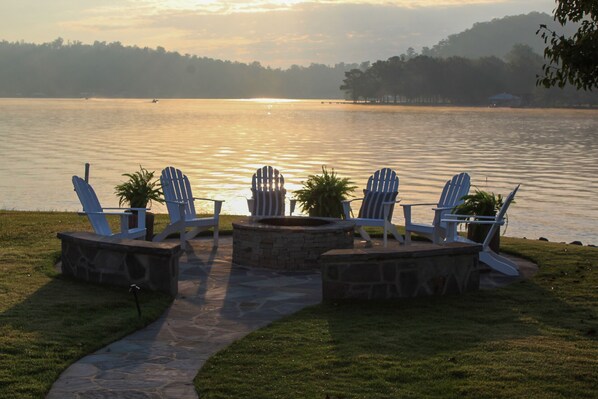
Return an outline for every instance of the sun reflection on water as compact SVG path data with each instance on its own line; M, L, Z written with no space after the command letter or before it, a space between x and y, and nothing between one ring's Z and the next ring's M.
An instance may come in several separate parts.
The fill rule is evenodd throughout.
M73 174L83 175L84 162L91 162L91 180L103 206L115 206L114 186L124 180L122 174L137 170L140 164L159 175L161 169L170 165L180 168L189 176L195 196L226 200L222 212L230 214L248 214L245 197L250 196L251 175L261 166L270 165L283 172L289 197L310 174L321 173L322 164L333 169L342 177L348 177L356 183L358 194L372 172L383 167L395 168L400 178L400 197L404 203L437 201L444 182L454 174L463 171L471 173L473 185L505 195L518 183L523 183L516 202L510 211L508 234L533 238L543 235L552 240L580 240L598 245L598 206L595 199L598 195L598 138L598 116L595 111L401 107L340 104L319 101L268 99L226 100L162 100L156 105L144 100L89 100L0 99L0 208L36 210L78 210L80 206L73 192L70 179ZM427 222L431 213L419 209L416 217ZM396 223L402 224L401 210L398 206L393 217ZM199 210L209 212L211 204L200 204ZM153 204L156 211L165 212L164 207Z

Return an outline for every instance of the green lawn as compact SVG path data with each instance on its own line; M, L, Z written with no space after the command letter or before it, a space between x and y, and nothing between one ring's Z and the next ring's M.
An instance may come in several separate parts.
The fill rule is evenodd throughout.
M540 271L531 281L521 282L502 289L449 297L416 299L393 302L363 303L356 302L328 303L309 308L253 333L210 359L194 381L201 398L378 398L595 398L598 391L598 249L503 237L503 248L539 263Z
M126 288L117 288L81 283L61 278L53 268L60 255L60 242L56 237L57 231L78 231L91 230L87 219L72 213L0 211L0 398L42 398L63 369L79 358L147 324L158 317L171 302L171 298L158 293L142 292L140 296L143 317L139 320L132 296Z
M88 219L74 213L56 212L25 212L0 210L0 398L42 398L62 371L76 360L146 325L160 316L169 305L172 299L166 295L141 291L140 296L142 319L138 317L133 297L126 288L93 285L62 278L55 270L54 266L60 255L60 243L55 234L60 231L92 231ZM232 220L240 218L232 216L222 216L221 229L224 234L230 233ZM168 221L167 214L156 215L156 231L161 231ZM113 231L118 231L118 217L111 220Z
M333 398L509 397L530 398L571 398L594 397L598 383L598 296L597 249L519 239L503 238L503 248L536 261L541 267L535 279L498 290L474 293L458 297L434 298L385 303L328 303L310 308L254 333L210 359L195 381L201 398ZM42 398L63 369L79 358L149 323L164 311L172 299L160 294L141 292L142 319L138 319L133 299L126 289L86 284L61 278L53 269L61 248L55 232L91 230L87 219L71 213L0 211L0 398ZM230 232L233 216L224 216L220 225L224 233ZM157 215L157 232L166 224L166 215Z

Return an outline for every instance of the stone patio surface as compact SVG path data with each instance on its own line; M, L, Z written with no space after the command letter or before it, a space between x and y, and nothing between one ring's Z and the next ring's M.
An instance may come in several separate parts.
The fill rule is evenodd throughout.
M231 266L232 242L231 237L222 237L218 249L212 249L212 239L192 240L189 248L180 259L179 293L170 308L154 323L78 361L65 370L51 388L47 399L95 398L174 399L197 399L193 379L208 358L218 351L255 330L305 307L321 302L321 280L319 272L280 272ZM482 274L480 287L493 288L518 280L490 272ZM523 277L529 277L535 270L533 264L518 260Z

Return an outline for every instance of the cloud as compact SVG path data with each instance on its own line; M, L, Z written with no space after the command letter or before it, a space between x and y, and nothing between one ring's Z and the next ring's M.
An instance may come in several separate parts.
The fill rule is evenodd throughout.
M391 1L381 0L337 1L257 0L251 1L225 0L79 0L75 8L66 9L67 0L40 2L36 12L43 14L46 10L49 17L40 19L33 27L18 23L18 18L0 17L0 22L12 23L7 30L17 40L50 41L60 36L68 40L78 40L89 43L95 41L119 41L124 44L152 47L161 46L169 50L209 57L245 62L258 61L265 65L285 67L295 64L326 63L374 61L401 54L410 46L418 50L425 46L432 46L449 35L471 27L473 23L534 10L549 11L555 6L552 0L504 1L482 0L409 0ZM28 15L27 24L32 25L35 16ZM0 4L0 14L11 10ZM34 0L19 0L26 5ZM50 11L49 2L55 7Z
M388 0L294 0L144 0L144 3L157 9L166 10L175 10L191 12L198 12L212 14L227 14L243 12L266 12L288 10L292 10L302 6L327 5L381 5L389 7L395 7L413 9L413 8L438 7L462 6L486 4L516 3L519 1L507 0Z
M388 58L406 51L409 46L418 49L424 46L431 46L450 35L470 27L473 23L507 15L503 10L506 4L457 6L458 2L447 0L448 8L436 7L422 7L410 8L393 5L308 3L296 5L290 9L256 13L237 13L212 15L184 10L169 10L152 16L145 21L153 29L179 32L179 48L188 53L230 59L232 54L243 57L235 60L249 62L256 60L268 65L288 66L294 63L307 64L314 62L332 64L342 61L352 62L371 61ZM209 45L210 40L218 41L218 46ZM240 36L251 40L239 40Z

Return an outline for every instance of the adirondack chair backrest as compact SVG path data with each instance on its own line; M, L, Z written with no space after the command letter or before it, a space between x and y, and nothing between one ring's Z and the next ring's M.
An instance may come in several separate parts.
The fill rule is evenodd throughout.
M384 168L375 172L368 180L366 187L363 191L364 197L359 213L359 218L374 219L383 219L384 215L383 202L395 202L397 197L399 186L399 178L394 170L388 168ZM389 220L392 216L394 205L390 205Z
M77 176L73 176L72 179L75 191L81 203L84 212L94 212L93 214L87 213L87 216L96 234L107 236L113 235L105 215L102 214L103 210L100 204L96 194L91 185L81 178Z
M438 203L438 207L454 207L462 203L463 203L462 197L468 194L470 187L470 177L467 173L463 172L452 177L445 185Z
M470 187L470 176L464 172L453 176L448 182L447 180L438 203L438 208L451 208L437 213L435 216L434 226L447 214L452 213L452 208L463 203L462 197L468 194Z
M504 201L502 206L496 216L496 223L492 225L483 243L483 248L488 248L493 237L498 228L500 230L500 226L504 220L508 209L514 198L520 186L521 185L517 185L513 191L508 195Z
M285 199L286 191L284 187L284 177L278 170L270 166L264 166L256 171L252 178L252 196L254 200L254 208L251 215L268 216L284 216L285 206Z
M169 201L184 202L185 204L185 219L188 220L195 218L196 214L191 187L188 179L182 172L182 171L173 167L168 167L164 169L163 168L160 179L161 183L171 223L175 223L181 219L179 205Z

